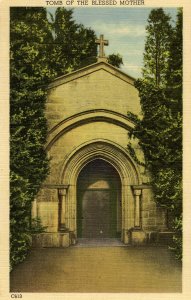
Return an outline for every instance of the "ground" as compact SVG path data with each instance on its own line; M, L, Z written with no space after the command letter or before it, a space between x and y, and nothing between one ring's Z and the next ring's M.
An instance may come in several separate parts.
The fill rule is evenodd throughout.
M166 293L170 292L177 293L181 293L181 263L175 260L173 254L164 246L135 247L129 246L124 246L118 242L113 242L109 244L105 243L88 243L87 245L83 243L67 248L55 248L33 249L25 261L19 265L11 272L10 281L10 292L59 292L63 293L76 292L106 292L121 293L119 292L130 293L138 292L153 293L158 292Z

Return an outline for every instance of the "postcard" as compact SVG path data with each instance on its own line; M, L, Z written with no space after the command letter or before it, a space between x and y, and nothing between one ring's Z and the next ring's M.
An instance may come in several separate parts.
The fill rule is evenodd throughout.
M0 33L1 47L1 181L2 190L1 217L1 257L0 294L3 299L100 299L189 299L191 295L190 283L190 212L189 189L190 167L190 117L191 108L189 99L191 27L189 1L115 0L89 0L29 1L1 1Z

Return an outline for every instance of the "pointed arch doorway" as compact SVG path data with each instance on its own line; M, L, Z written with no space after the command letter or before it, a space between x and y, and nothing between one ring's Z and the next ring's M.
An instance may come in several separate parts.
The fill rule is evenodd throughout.
M84 166L79 174L77 182L77 238L113 238L120 237L122 224L121 194L121 183L119 175L115 168L108 162L102 159L95 159Z

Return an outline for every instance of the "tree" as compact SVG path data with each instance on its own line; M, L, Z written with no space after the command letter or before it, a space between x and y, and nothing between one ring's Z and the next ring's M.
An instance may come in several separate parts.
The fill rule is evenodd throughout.
M141 103L143 117L140 119L134 115L134 120L137 124L130 134L139 139L139 143L144 153L146 165L150 172L152 180L152 184L157 204L163 207L167 210L170 217L169 225L175 232L174 238L175 244L174 249L178 258L181 258L181 226L182 204L182 108L181 110L182 102L182 25L181 21L182 15L180 10L177 17L177 23L175 28L169 29L169 37L166 33L167 46L168 51L159 44L160 49L160 57L165 57L165 65L156 68L156 63L153 69L153 64L149 64L149 58L152 62L156 62L156 53L159 53L157 48L152 53L148 45L152 40L153 36L156 36L152 30L147 37L144 58L145 64L143 72L143 78L136 81L135 85L138 89ZM159 12L161 17L157 22L157 30L163 32L163 22L168 20L160 8ZM149 25L151 20L158 10L153 10L149 17ZM153 81L153 78L157 79Z
M45 179L48 172L48 160L44 148L46 137L47 128L44 110L46 96L46 92L43 86L47 84L52 75L49 65L48 55L49 49L47 44L52 38L49 22L46 17L46 10L42 8L11 8L10 39L10 122L11 125L10 130L11 137L10 142L10 167L11 171L10 178L10 225L11 267L24 259L31 243L30 232L30 223L31 203L37 193L42 182Z
M123 63L123 62L122 58L120 54L112 54L108 56L108 63L118 68L120 68L120 67Z
M52 43L51 58L51 68L55 69L56 73L56 77L62 75L72 71L78 68L89 64L94 62L97 52L97 48L95 42L96 37L94 32L91 28L86 28L81 24L77 24L73 19L73 11L58 7L56 11L55 16L56 17L52 17L52 27L54 34L54 42Z
M183 10L179 9L177 15L177 19L176 26L174 30L171 38L170 49L170 54L168 68L166 77L167 83L167 88L168 98L172 99L171 100L170 103L172 110L175 114L178 112L182 112L182 43L183 45L182 36L182 11Z
M182 254L182 43L182 23L183 15L182 8L178 10L176 26L173 32L171 43L170 51L171 55L170 58L168 71L167 76L167 82L168 84L166 93L169 100L170 106L173 116L173 121L179 120L179 121L174 131L174 138L176 138L176 148L175 155L177 159L174 166L175 170L175 174L173 178L173 184L175 181L176 184L174 189L176 190L176 195L174 198L175 205L173 211L173 228L175 231L174 242L174 246L171 248L175 251L177 258L181 258Z
M166 81L166 74L168 66L168 62L170 53L170 38L172 33L172 29L170 23L170 17L164 13L163 8L153 9L150 14L148 20L148 24L146 27L147 36L146 38L144 58L144 64L143 75L145 80L149 82L155 81L156 86L164 85Z

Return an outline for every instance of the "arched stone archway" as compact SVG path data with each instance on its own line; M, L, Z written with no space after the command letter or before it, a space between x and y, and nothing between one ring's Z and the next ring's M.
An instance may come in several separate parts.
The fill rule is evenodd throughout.
M107 140L97 140L86 143L73 151L65 161L60 175L61 179L60 183L67 188L61 190L62 202L60 216L61 224L59 225L68 229L76 238L77 234L77 180L81 171L87 164L96 159L100 159L105 161L111 165L116 170L119 175L121 183L121 195L122 217L121 228L122 226L121 235L121 240L125 243L129 243L129 236L128 234L129 230L135 226L135 199L133 189L132 191L132 186L139 185L141 184L141 178L135 163L125 149Z
M88 123L94 122L103 121L107 123L111 123L126 129L127 130L129 130L134 127L134 125L131 120L130 120L125 116L121 114L110 110L102 109L93 109L95 110L86 111L74 115L68 118L61 121L52 128L50 130L48 134L47 143L45 146L46 150L49 151L55 142L62 136L67 132L70 131L70 130Z

